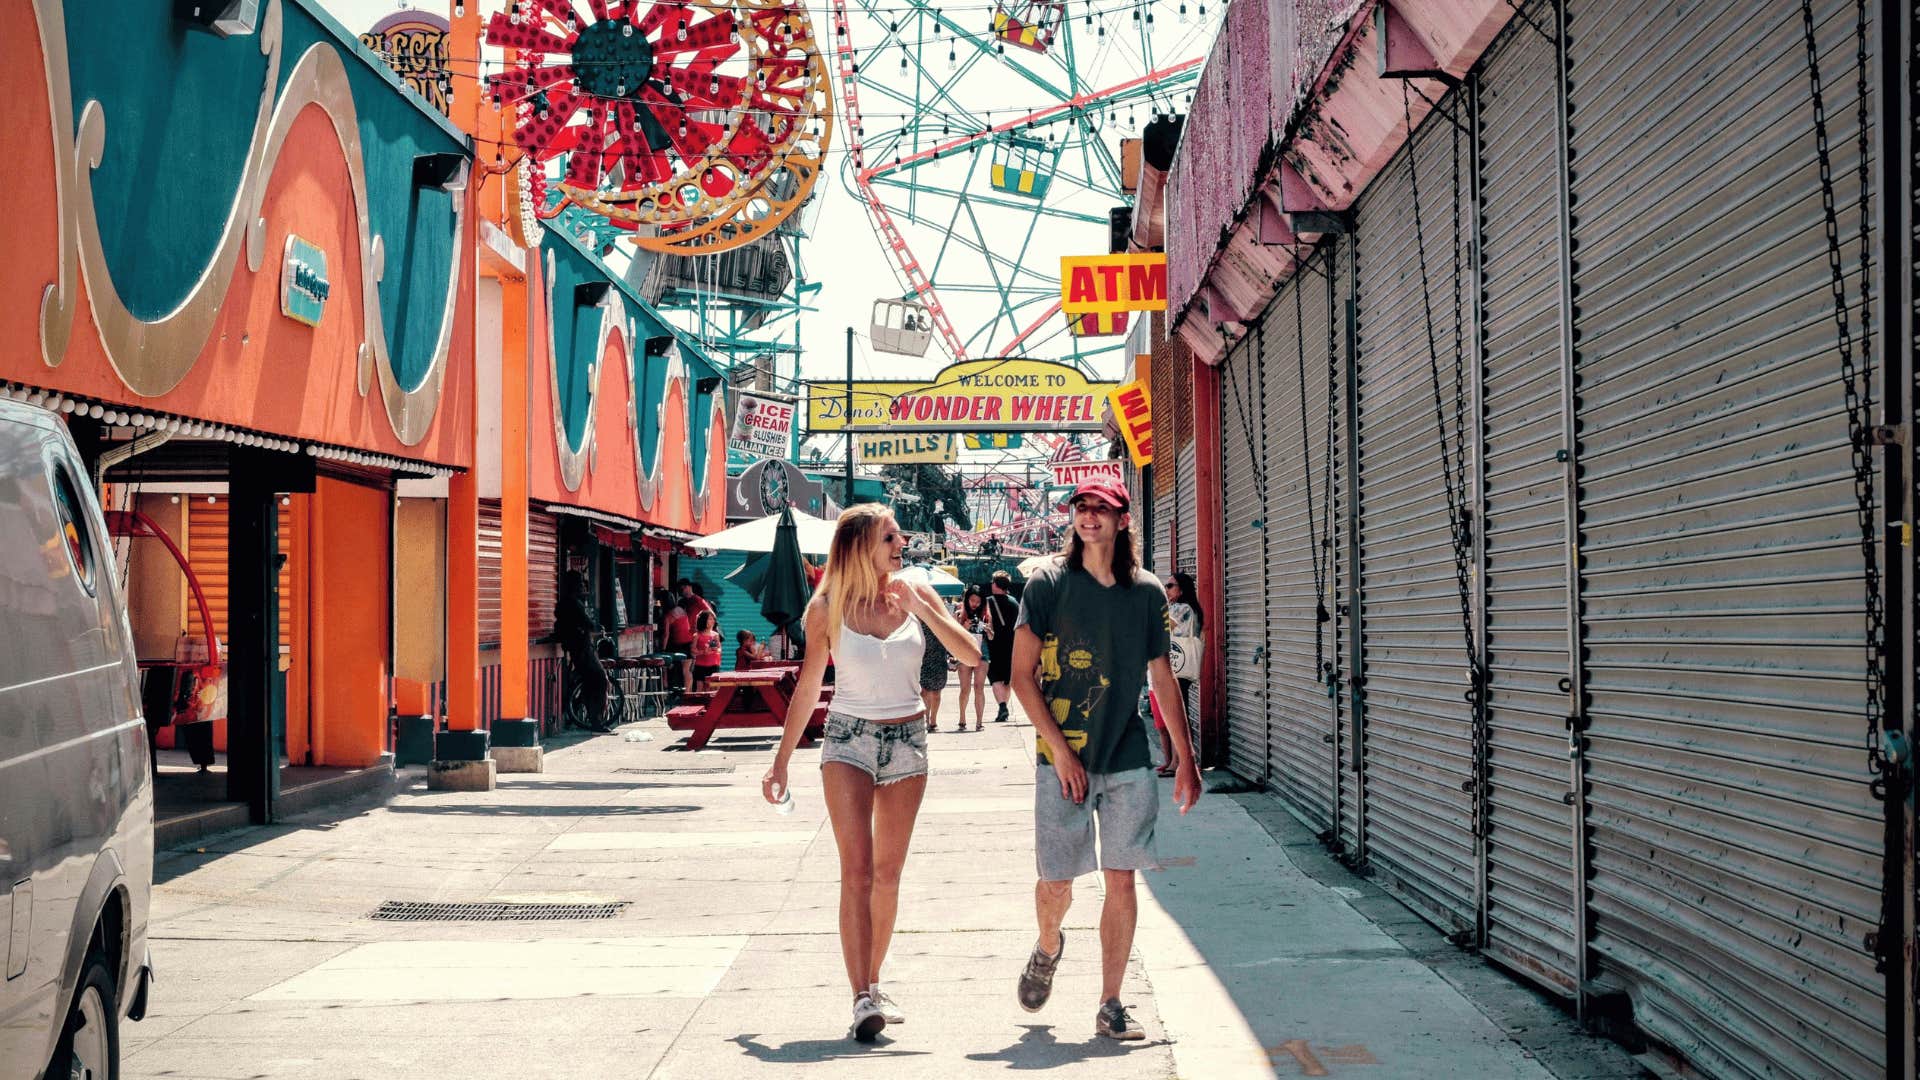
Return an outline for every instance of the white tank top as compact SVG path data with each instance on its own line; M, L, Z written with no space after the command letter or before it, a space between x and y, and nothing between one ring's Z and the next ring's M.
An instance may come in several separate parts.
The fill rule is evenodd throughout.
M886 720L907 717L924 710L920 692L920 669L926 645L918 619L908 616L898 630L884 640L863 634L843 625L833 655L836 680L830 706L831 711L862 719Z

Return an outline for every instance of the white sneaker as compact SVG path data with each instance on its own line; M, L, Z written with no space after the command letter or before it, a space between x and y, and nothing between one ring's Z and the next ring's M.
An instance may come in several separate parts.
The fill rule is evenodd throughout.
M862 995L855 999L853 1010L853 1021L848 1034L859 1042L871 1042L886 1025L888 1020L869 995Z
M878 1009L889 1025L904 1024L906 1018L897 1003L876 984L870 988L870 998Z

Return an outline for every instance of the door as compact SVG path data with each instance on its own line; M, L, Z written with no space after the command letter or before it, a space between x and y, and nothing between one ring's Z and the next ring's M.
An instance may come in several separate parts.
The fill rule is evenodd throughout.
M1878 921L1882 839L1879 805L1868 791L1861 538L1842 389L1805 41L1796 4L1582 2L1568 9L1573 125L1581 573L1587 688L1591 927L1599 979L1630 989L1636 1024L1710 1072L1859 1077L1883 1071L1882 982L1862 938ZM1813 4L1848 298L1858 301L1853 3L1818 0ZM1861 312L1847 312L1857 342Z
M1267 688L1267 745L1274 784L1322 832L1332 829L1337 747L1333 706L1321 673L1338 648L1333 636L1330 525L1335 500L1330 486L1329 361L1344 358L1329 338L1327 260L1318 254L1291 278L1270 306L1259 332L1263 349L1261 376L1267 446L1266 489L1271 495L1265 515L1265 626L1271 652Z
M1564 995L1575 992L1575 870L1567 735L1569 651L1565 466L1558 456L1564 446L1555 45L1517 19L1487 54L1477 82L1481 161L1483 461L1486 635L1489 682L1488 714L1487 949L1503 964Z
M1251 336L1235 345L1223 362L1220 394L1224 555L1215 572L1223 573L1224 612L1208 613L1221 621L1225 672L1228 767L1242 778L1258 783L1267 779L1266 685L1267 651L1264 598L1262 581L1265 538L1261 525L1266 512L1258 468L1265 430L1259 399L1259 349Z
M1365 857L1398 895L1444 929L1470 931L1477 926L1477 859L1470 788L1475 779L1469 669L1449 501L1464 498L1457 454L1444 469L1442 446L1454 446L1463 422L1462 388L1454 380L1454 353L1467 328L1469 299L1452 278L1453 259L1466 245L1466 184L1455 186L1450 166L1455 130L1438 116L1417 128L1411 141L1372 184L1357 209L1360 538L1367 834Z

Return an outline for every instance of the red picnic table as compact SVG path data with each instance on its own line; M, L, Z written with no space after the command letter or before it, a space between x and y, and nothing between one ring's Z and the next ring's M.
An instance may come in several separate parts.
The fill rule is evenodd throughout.
M670 730L690 732L686 749L693 750L703 749L716 730L764 727L780 728L784 726L791 695L797 683L798 664L790 669L774 668L719 672L709 677L708 683L713 689L712 697L705 702L680 705L667 712ZM809 746L824 727L826 707L824 700L816 708L803 734L801 746Z

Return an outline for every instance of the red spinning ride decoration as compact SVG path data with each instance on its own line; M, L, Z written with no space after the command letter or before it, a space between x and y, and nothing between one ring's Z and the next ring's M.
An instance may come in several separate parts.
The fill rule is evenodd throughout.
M769 231L806 200L817 180L828 146L833 112L827 74L803 5L765 0L697 0L646 4L637 0L586 0L586 18L571 0L519 0L489 20L486 42L509 51L510 70L487 79L494 102L517 110L513 139L534 163L530 177L534 205L548 218L571 202L631 231L640 246L673 253L712 253L746 243ZM560 202L547 206L547 165L561 161Z

